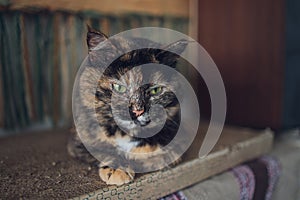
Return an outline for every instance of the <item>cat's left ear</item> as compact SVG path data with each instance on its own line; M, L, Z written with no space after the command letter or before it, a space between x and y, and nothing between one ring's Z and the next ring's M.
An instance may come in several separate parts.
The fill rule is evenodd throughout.
M87 40L88 50L90 51L102 42L108 39L108 37L103 33L94 29L89 26L88 25Z
M186 48L189 42L188 40L182 39L164 47L159 52L155 57L156 57L156 61L157 59L160 63L173 67L175 67L177 61L180 56L180 55Z

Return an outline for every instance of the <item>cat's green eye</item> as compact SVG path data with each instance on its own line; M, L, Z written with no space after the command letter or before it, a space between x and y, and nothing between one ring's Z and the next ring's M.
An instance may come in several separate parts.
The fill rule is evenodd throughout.
M150 92L151 95L156 95L161 93L162 89L162 87L155 87L151 89Z
M125 86L114 83L113 82L112 87L116 92L121 93L125 93L126 91L126 87Z

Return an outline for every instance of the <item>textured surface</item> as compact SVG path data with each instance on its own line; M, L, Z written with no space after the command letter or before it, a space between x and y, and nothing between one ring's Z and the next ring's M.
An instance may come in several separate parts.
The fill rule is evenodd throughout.
M183 191L183 192L189 200L210 199L219 199L228 200L239 199L239 186L235 179L234 175L230 172L226 172L211 178L198 184L192 186L184 190Z
M288 198L289 199L300 199L300 141L300 129L292 131L286 132L275 140L274 149L271 153L271 155L277 158L281 164L282 172L279 180L277 185L275 186L275 190L272 199L276 200L280 200Z
M26 134L22 136L16 136L0 140L1 151L0 160L0 177L1 181L0 192L0 199L5 199L10 198L17 199L18 197L29 198L60 198L64 199L70 197L79 195L97 189L102 186L102 182L100 182L96 169L92 169L87 165L82 164L69 157L66 150L67 135L63 133L63 131L54 132L56 131L43 134Z
M269 131L259 133L244 129L239 129L227 128L223 133L220 140L213 153L201 160L197 159L183 163L174 168L148 174L144 175L139 175L135 182L121 187L112 186L107 188L99 179L96 168L91 167L78 162L69 157L66 150L67 135L65 130L42 133L25 134L21 136L14 136L0 140L0 177L1 181L0 190L0 198L17 198L21 197L26 198L56 198L61 199L70 198L82 195L91 199L113 195L115 198L127 195L132 198L148 198L155 199L178 190L223 171L246 160L256 157L266 152L270 149L272 142L272 135ZM189 152L189 158L194 157L197 152L197 147L192 147Z

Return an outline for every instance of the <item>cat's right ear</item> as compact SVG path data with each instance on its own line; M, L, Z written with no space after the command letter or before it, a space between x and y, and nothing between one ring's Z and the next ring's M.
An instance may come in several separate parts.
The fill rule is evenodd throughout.
M102 42L108 39L108 37L103 33L94 29L89 26L88 27L87 38L86 37L87 41L87 42L89 53L92 50L98 45Z

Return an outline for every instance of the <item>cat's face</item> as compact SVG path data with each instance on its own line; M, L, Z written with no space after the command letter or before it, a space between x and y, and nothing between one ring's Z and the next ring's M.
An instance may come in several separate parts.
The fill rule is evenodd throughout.
M158 74L143 74L141 69L133 69L124 74L120 79L110 79L111 93L113 93L115 97L116 101L113 103L120 107L122 107L125 109L119 109L119 113L113 117L119 117L121 123L127 123L126 116L122 116L122 112L128 110L131 118L135 124L142 126L148 125L151 121L150 114L150 109L153 105L157 104L162 105L165 109L173 102L177 101L175 95L170 91L168 87L161 84L163 82L157 79L162 76ZM148 83L144 84L145 76L150 76ZM136 125L132 124L133 128ZM153 119L156 116L152 116Z
M118 134L124 135L126 134L119 126L125 127L126 130L131 131L139 127L148 127L153 128L162 122L162 109L166 116L166 120L162 129L158 134L150 138L144 139L151 143L159 143L164 145L170 142L176 133L180 122L180 106L176 97L173 91L172 85L176 85L176 80L166 74L161 72L151 65L147 66L147 70L143 70L143 65L151 63L158 64L162 64L174 67L179 56L170 52L154 48L142 49L131 51L118 58L107 68L98 82L98 86L95 96L95 107L100 126L106 127L106 135L111 136ZM98 43L104 40L100 34L93 32L88 38L88 42L90 50ZM94 57L97 57L97 53L92 52ZM138 136L135 132L134 136ZM116 44L122 46L123 44Z
M179 113L179 106L177 98L168 85L172 85L172 79L165 77L163 73L146 70L142 70L139 66L130 70L127 68L122 68L122 72L118 72L120 78L105 76L100 80L96 96L96 101L100 101L103 104L110 105L110 112L107 112L107 107L98 108L99 113L98 117L102 119L108 114L113 117L114 121L126 129L131 131L139 126L147 126L150 128L155 128L163 119L163 115L156 109L160 107L166 113L167 119L175 123L178 123L178 117L174 116ZM108 122L110 121L107 116Z

